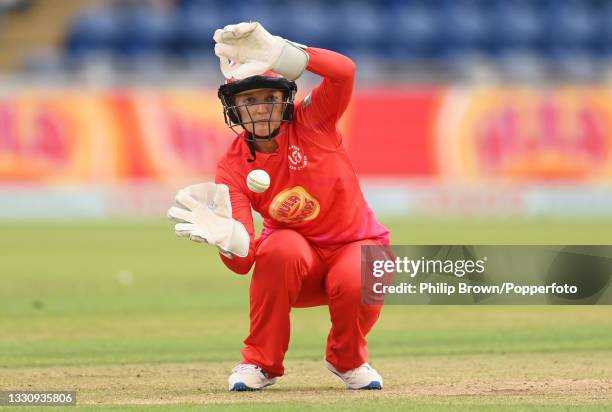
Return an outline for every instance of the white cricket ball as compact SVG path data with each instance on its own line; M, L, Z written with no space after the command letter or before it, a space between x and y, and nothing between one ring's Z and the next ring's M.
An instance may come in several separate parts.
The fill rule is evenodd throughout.
M252 191L256 193L263 193L269 188L270 184L270 177L266 171L260 169L256 169L249 173L246 180L248 188Z

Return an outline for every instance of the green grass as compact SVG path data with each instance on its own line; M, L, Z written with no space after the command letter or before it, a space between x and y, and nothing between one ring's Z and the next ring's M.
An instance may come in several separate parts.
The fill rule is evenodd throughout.
M602 412L610 411L607 405L583 407L558 405L488 405L461 404L455 403L440 405L431 405L418 402L394 401L380 401L376 402L365 402L358 405L334 404L324 403L314 404L304 404L288 402L284 406L268 403L251 404L239 403L220 405L185 405L168 407L167 405L158 405L136 406L131 405L111 406L106 405L100 406L78 406L79 411L127 412L132 411L166 411L170 410L177 411L225 411L230 412L247 410L264 412L281 410L302 411L314 411L329 410L332 406L334 411L367 411L380 410L389 411L460 412L569 412L577 411ZM18 411L22 412L41 411L73 411L75 407L19 407ZM7 411L16 409L13 407L6 407Z
M307 404L292 402L287 402L281 406L273 403L263 403L255 404L241 403L217 405L190 405L172 406L173 411L193 411L208 410L234 412L247 410L264 412L281 410L300 411L317 411L333 409L335 411L372 411L376 410L393 411L454 412L569 412L578 411L605 412L610 410L608 405L570 406L557 404L549 405L525 405L521 404L487 405L453 402L445 404L430 404L419 402L392 400L381 400L377 401L367 401L357 404L315 403ZM122 405L120 406L100 406L78 407L82 411L95 411L114 412L151 410L156 411L169 411L168 405L154 405L140 406ZM20 407L18 411L72 411L74 407L42 407L34 408Z
M126 365L211 364L223 369L239 360L239 352L248 329L248 276L233 275L223 266L213 249L175 237L170 222L100 222L0 222L0 388L20 388L19 372L40 369L51 372L83 367L102 368ZM410 366L411 358L426 361L435 357L492 356L544 354L566 356L574 354L612 353L612 311L609 307L483 306L388 306L369 338L371 359ZM570 222L518 220L497 221L415 220L386 221L395 244L612 244L612 221L585 221ZM487 404L486 399L474 403L474 397L454 398L446 403L431 400L392 398L346 399L336 405L338 410L383 408L390 410L563 410L569 403L534 404L531 400L503 409L500 403ZM288 363L320 362L329 322L326 307L294 310ZM289 399L269 405L264 397L256 403L260 409L273 410L279 406L299 410L322 409L325 399L303 403ZM223 410L241 410L246 406L231 398L215 405ZM165 405L159 410L191 410L189 405ZM137 407L107 405L100 410L130 410ZM583 405L584 410L604 410L602 405ZM609 374L598 375L593 371L593 378L610 378ZM97 410L98 406L83 406L84 410Z

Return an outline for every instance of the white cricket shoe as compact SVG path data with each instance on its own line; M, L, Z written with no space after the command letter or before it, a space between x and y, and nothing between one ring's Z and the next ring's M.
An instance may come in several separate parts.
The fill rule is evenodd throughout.
M325 361L326 367L333 373L339 377L346 385L347 389L356 390L362 389L366 390L375 389L379 390L383 388L383 380L380 374L367 363L363 364L357 368L348 371L344 373L337 371L333 365L326 360Z
M264 371L258 366L250 364L240 364L232 369L232 373L228 379L230 391L249 391L260 390L268 386L272 385L276 382L276 378L269 379L265 371Z

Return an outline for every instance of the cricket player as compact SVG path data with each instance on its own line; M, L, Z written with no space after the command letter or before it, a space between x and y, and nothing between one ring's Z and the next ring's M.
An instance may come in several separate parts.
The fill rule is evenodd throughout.
M256 390L272 385L284 372L283 362L290 338L290 312L292 308L328 305L332 325L327 340L324 364L351 389L383 389L383 379L368 363L366 336L378 319L382 305L364 305L361 300L360 246L365 245L388 245L390 232L378 222L365 200L338 129L338 122L349 103L354 85L355 66L349 58L331 51L300 45L270 34L257 21L227 26L214 32L215 52L220 59L222 71L227 80L219 89L218 95L223 105L225 121L238 135L218 164L215 181L193 185L179 191L176 196L177 205L169 209L168 216L179 223L174 226L177 235L217 247L224 265L238 274L246 274L254 267L250 285L250 330L242 354L242 360L229 377L229 389L233 391ZM293 104L297 88L294 81L306 70L323 77L322 82L301 102ZM272 178L269 188L260 194L247 187L247 174L256 169L264 170ZM251 208L260 213L264 220L261 237L255 238Z

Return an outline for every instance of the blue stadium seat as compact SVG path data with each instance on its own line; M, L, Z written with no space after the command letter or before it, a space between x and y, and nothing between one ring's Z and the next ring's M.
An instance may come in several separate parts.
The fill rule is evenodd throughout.
M335 34L343 30L338 30L337 9L334 8L321 1L313 0L315 1L292 3L290 8L286 12L287 25L288 27L287 38L310 46L337 49L339 45Z
M544 27L543 26L541 11L538 7L537 2L533 0L497 0L494 6L494 10L492 18L492 30L494 42L494 47L503 49L508 48L512 49L521 48L535 49L541 46Z
M142 2L125 2L120 11L107 8L90 8L81 13L69 26L65 46L68 55L74 58L115 52L128 57L151 56L177 56L195 61L213 61L213 31L228 24L244 21L260 21L270 32L307 45L340 51L354 58L377 63L382 59L405 61L436 60L443 65L465 67L483 57L489 62L494 58L506 70L517 70L527 74L539 72L542 60L564 72L588 73L589 61L602 57L612 59L612 13L612 0L315 0L296 2L276 0L175 0L175 13L163 13ZM576 62L572 62L572 55L576 55Z
M387 38L383 48L388 58L402 60L415 60L431 58L439 36L439 16L429 2L424 0L410 0L390 5L385 14L384 33Z
M492 40L491 3L485 0L444 0L440 9L440 37L439 58L444 60L475 53L484 53Z
M290 38L291 28L289 21L289 11L294 5L287 2L283 2L271 0L252 0L247 2L245 1L234 3L233 12L235 21L233 23L241 22L256 21L261 23L270 33L283 37ZM310 1L307 5L310 7Z
M130 58L136 58L168 55L170 51L175 35L175 17L174 10L162 10L142 5L137 5L132 7L127 7L121 10L121 28L117 50L120 55Z
M542 52L549 63L551 71L565 77L578 78L586 78L595 71L594 62L598 57L597 48L598 38L600 31L600 21L595 4L587 0L548 0L546 4L544 21L546 34Z
M570 47L565 47L554 50L548 54L549 62L549 68L550 72L555 74L562 78L567 78L577 80L588 80L593 79L597 71L597 64L595 56L590 48Z
M118 42L119 37L120 27L118 16L115 10L111 8L92 7L85 9L72 20L68 27L65 42L65 49L70 59L78 60L95 55L109 55L113 53Z
M547 62L543 58L542 54L536 49L529 47L502 47L494 54L496 67L499 72L507 79L512 80L536 82L541 81L546 79L546 72L548 68Z
M339 51L350 54L365 54L369 55L381 49L385 45L384 33L385 29L384 24L384 20L381 12L372 2L356 0L354 1L343 1L339 3L335 12L335 17L337 18L333 35L338 46Z
M177 9L189 9L195 6L199 3L203 1L201 0L176 0L176 3Z
M232 23L231 18L217 2L209 1L207 3L194 1L190 6L180 11L178 16L177 27L178 52L186 57L193 54L197 55L205 53L212 53L214 45L213 36L214 30L227 24Z
M612 59L612 24L610 24L612 17L612 1L605 1L595 10L599 18L598 32L596 36L595 46L595 50L599 55L601 57L607 59Z
M548 0L546 10L546 14L543 19L546 25L546 31L548 35L547 40L549 47L589 47L595 43L599 30L597 10L592 2L587 0Z

